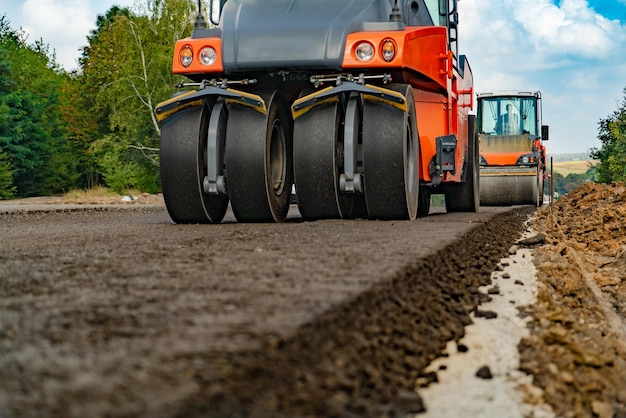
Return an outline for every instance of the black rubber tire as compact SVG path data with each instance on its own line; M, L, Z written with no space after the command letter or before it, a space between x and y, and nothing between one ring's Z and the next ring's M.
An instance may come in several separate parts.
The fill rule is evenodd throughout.
M165 120L161 127L160 152L160 167L162 190L167 210L172 220L177 223L218 223L222 221L228 206L228 198L224 195L208 195L203 192L203 182L207 172L207 135L212 103L207 100L203 105L181 111Z
M282 222L288 215L293 178L292 122L286 103L278 91L262 94L268 110L265 115L244 106L233 106L230 110L228 121L225 157L227 190L233 212L239 222Z
M314 109L297 119L294 124L294 173L299 211L304 220L312 220L328 218L340 218L341 214L338 202L339 188L339 157L338 153L343 115L342 105L337 102L320 108Z
M468 146L467 163L465 167L467 171L464 182L444 185L445 202L447 212L478 212L480 205L480 190L479 186L480 178L478 136L475 115L468 115Z
M407 101L407 111L402 111L385 104L374 101L366 101L364 106L363 127L363 161L365 198L369 217L375 219L415 219L417 215L419 191L419 141L413 91L410 85L395 84L387 87L403 94Z
M429 187L420 185L419 192L417 213L417 217L421 218L426 216L430 213L431 199L431 190Z
M537 208L543 206L544 202L544 189L545 185L544 176L544 172L541 168L538 172L538 179L537 177L538 185L538 196L536 204Z

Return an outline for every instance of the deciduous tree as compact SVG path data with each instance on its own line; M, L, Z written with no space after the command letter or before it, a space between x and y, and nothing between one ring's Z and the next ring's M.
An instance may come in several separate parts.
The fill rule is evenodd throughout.
M592 158L599 160L597 171L598 181L603 183L620 182L626 182L626 87L623 91L625 96L618 109L609 116L599 121L599 131L598 138L603 145L598 149L593 149L591 153Z
M190 33L195 10L190 0L148 0L143 6L132 11L125 9L112 9L99 22L98 28L91 36L81 62L86 83L95 89L94 108L108 113L109 133L98 138L92 145L106 181L119 190L120 184L115 179L136 180L129 187L146 188L150 191L158 190L158 151L160 130L154 114L155 104L170 97L174 90L173 86L180 79L171 74L172 53L174 42Z

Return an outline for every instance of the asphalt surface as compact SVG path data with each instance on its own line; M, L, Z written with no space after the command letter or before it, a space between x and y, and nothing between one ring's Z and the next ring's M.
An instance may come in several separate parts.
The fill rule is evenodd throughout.
M490 282L491 271L521 233L531 208L484 208L478 213L435 213L416 221L327 220L301 223L296 209L283 224L242 224L229 217L220 225L175 225L161 205L121 206L77 205L0 205L0 417L47 416L383 416L425 409L414 385L428 363L442 352L447 341L461 338L472 311L488 297L477 289Z

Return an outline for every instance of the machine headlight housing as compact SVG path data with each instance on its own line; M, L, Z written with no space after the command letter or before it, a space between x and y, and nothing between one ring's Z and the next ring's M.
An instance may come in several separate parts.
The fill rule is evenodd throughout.
M396 46L394 42L390 39L385 39L382 44L381 47L381 53L382 57L386 62L390 62L395 58L396 52Z
M479 161L479 165L484 166L488 165L487 161L482 154L481 156L480 154Z
M360 42L355 49L355 55L358 60L363 62L367 62L373 59L374 55L374 48L372 44L368 42Z
M200 62L204 65L209 66L213 65L216 61L217 59L217 54L214 48L210 47L205 47L200 50L199 56Z
M190 66L193 61L193 51L191 47L192 46L186 45L180 50L179 57L180 62L182 66L186 68Z
M524 154L526 155L521 155L518 159L516 164L519 165L532 165L536 164L537 160L535 155L533 154Z

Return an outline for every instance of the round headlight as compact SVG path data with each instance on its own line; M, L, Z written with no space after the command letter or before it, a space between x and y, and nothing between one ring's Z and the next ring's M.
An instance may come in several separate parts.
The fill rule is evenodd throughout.
M530 160L528 156L523 156L521 160L522 160L522 163L527 164L531 161Z
M200 50L199 56L201 63L207 66L213 65L216 61L217 57L216 50L211 47L205 47Z
M386 62L391 62L395 56L396 52L396 50L395 45L393 41L389 39L388 39L383 42L381 49L381 53L383 58Z
M370 43L366 42L362 42L357 45L355 50L355 54L358 60L365 62L369 61L373 58L374 54L374 47Z
M190 66L193 60L193 51L191 47L192 46L187 45L182 48L179 55L180 62L182 66L186 68Z

